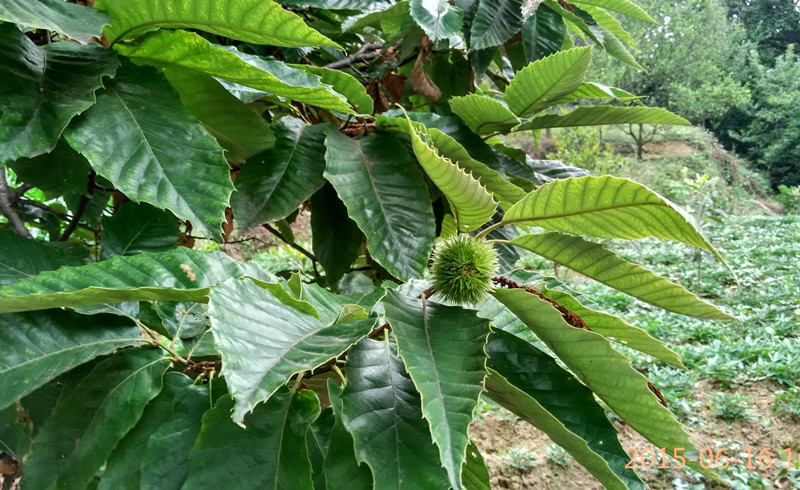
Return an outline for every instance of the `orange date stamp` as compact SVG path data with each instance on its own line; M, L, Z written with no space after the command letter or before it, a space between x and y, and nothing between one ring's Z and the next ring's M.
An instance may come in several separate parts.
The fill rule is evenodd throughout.
M687 451L683 448L674 448L672 455L664 448L653 448L649 447L641 449L630 447L625 450L630 459L624 468L633 469L641 468L648 469L682 469L689 463L698 463L703 469L724 469L732 465L743 465L745 469L753 470L758 469L765 470L771 468L778 460L782 466L795 467L800 467L800 454L793 455L792 447L779 450L777 454L773 453L773 449L769 447L757 448L744 448L735 452L726 447L716 448L704 447L697 450Z

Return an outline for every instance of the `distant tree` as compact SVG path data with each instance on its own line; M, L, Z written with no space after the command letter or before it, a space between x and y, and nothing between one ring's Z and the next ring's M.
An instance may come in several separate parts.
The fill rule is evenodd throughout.
M785 52L789 45L800 43L800 0L723 0L728 9L729 18L740 22L746 31L748 39L757 45L759 55L763 63L770 63L776 58Z

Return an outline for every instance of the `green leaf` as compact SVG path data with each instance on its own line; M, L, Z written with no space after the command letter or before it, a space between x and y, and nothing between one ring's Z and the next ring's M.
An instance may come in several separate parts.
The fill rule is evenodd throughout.
M163 375L171 362L161 357L159 349L130 349L101 361L75 388L63 395L51 416L45 420L27 458L21 486L31 488L85 489L89 483L123 437L139 420L148 402L156 396L161 389Z
M441 39L445 39L458 33L462 26L463 18L463 11L457 7L451 5L445 0L410 0L409 4L411 17L419 25L432 41L436 42Z
M505 91L504 98L510 110L515 114L521 117L527 117L552 105L575 90L584 82L592 57L592 47L582 47L558 52L529 64L517 73L511 81Z
M293 394L285 387L272 396L267 403L256 408L255 412L246 418L247 429L237 426L229 416L234 403L230 396L223 396L203 418L202 429L190 454L191 469L183 488L234 487L238 488L281 489L312 489L311 467L306 444L306 431L320 412L319 401L311 390L301 390Z
M647 14L643 9L630 0L574 0L571 2L581 7L581 4L586 5L590 5L600 7L623 14L624 15L638 19L654 23L658 23Z
M58 142L53 150L48 153L40 155L31 159L22 158L6 164L15 172L18 181L33 185L48 195L66 195L85 192L88 176L92 169L87 160L68 145L62 137Z
M401 0L387 9L368 13L364 15L351 17L345 20L342 24L342 32L357 31L372 25L379 25L386 34L393 35L398 33L404 24L410 18L410 11L409 0Z
M342 419L342 408L341 395L343 388L337 385L333 379L329 378L327 382L328 391L335 416L335 423L330 435L328 449L323 466L327 489L333 490L343 482L347 482L348 490L373 490L373 485L372 475L367 465L360 465L356 458L353 438L344 426Z
M191 114L202 122L206 128L226 151L225 155L228 162L243 163L246 159L275 145L275 138L266 120L259 114L234 96L210 75L176 67L169 67L162 71L179 94L182 104Z
M93 37L101 38L103 27L109 24L109 16L102 11L58 0L38 0L34 2L27 0L4 0L0 5L0 21L4 21L17 24L30 29L44 29L63 34L70 38L85 44Z
M70 145L86 157L95 171L108 180L133 201L149 203L161 209L168 209L181 219L191 221L195 228L209 237L219 236L226 206L233 188L229 175L229 167L218 144L181 105L176 93L156 70L147 67L137 68L126 66L119 70L119 74L98 96L97 103L67 130L66 136Z
M330 287L335 287L344 274L350 271L350 267L358 256L363 240L363 235L355 222L349 218L346 207L339 198L335 190L329 183L311 197L310 204L311 208L312 250L325 271L326 281Z
M313 315L295 308L273 292L285 291L279 286L267 290L248 279L241 280L231 279L212 289L210 294L209 311L216 345L222 355L223 364L222 373L226 379L229 390L236 400L233 416L234 422L241 423L247 413L251 412L256 405L267 399L294 374L310 370L341 354L373 328L376 319L369 319L335 324L327 327ZM259 354L253 357L254 348Z
M560 431L567 430L584 440L589 449L596 454L591 454L583 449L572 455L600 479L619 485L618 478L622 479L628 488L644 490L644 485L633 470L625 468L629 458L619 441L617 431L607 417L603 408L595 402L592 391L581 384L572 374L560 367L554 359L525 341L505 332L498 331L491 334L486 348L489 358L488 366L515 389L498 393L498 398L510 402L506 407L526 419L535 417L536 410L529 413L526 408L534 403L540 405L536 409L546 410L550 417L555 417L564 427L553 424ZM496 388L502 386L501 382L487 384ZM616 474L618 479L608 475L608 468ZM595 456L600 456L608 465L603 465Z
M98 356L111 353L119 348L141 344L141 332L128 319L107 315L93 317L91 322L84 316L69 312L53 310L45 312L0 315L0 348L4 354L0 360L0 409L4 408L63 373Z
M558 102L560 104L565 104L577 100L591 98L603 98L607 99L611 98L625 101L638 100L638 97L631 93L615 87L611 87L592 82L585 82L579 86L577 90L572 93Z
M497 204L492 196L479 181L448 158L440 156L432 145L431 140L424 126L412 123L409 118L409 124L411 131L412 148L420 164L428 176L447 198L457 223L460 231L466 232L475 231L492 218L497 208Z
M640 107L594 106L584 106L564 115L551 114L537 117L517 127L516 131L550 128L623 124L659 124L690 125L688 121L662 108Z
M405 280L412 277L419 277L426 268L429 255L433 245L435 233L435 223L427 188L423 176L406 149L398 139L388 133L379 133L370 138L354 140L331 128L326 133L326 162L325 177L330 181L347 208L349 216L355 221L366 236L367 246L372 258L398 279Z
M620 258L597 243L590 242L576 236L554 233L521 236L513 239L510 243L530 251L643 301L669 311L699 318L734 320L734 318L696 296L682 287L637 265Z
M222 5L212 0L160 0L155 4L147 0L98 0L94 5L107 11L111 14L112 24L106 31L106 37L113 44L123 40L134 39L149 31L162 27L176 29L187 28L200 30L250 43L289 47L326 46L341 49L339 45L306 25L300 16L282 8L280 4L270 0L240 0Z
M289 99L315 106L351 114L353 110L342 95L337 93L329 86L321 82L320 77L300 69L294 68L279 61L268 60L238 51L235 47L213 45L196 33L184 31L159 31L146 36L133 45L117 45L115 49L138 64L148 64L159 68L177 67L220 78Z
M428 302L426 307L422 306L421 300L408 298L395 291L389 291L381 303L385 309L385 315L397 340L399 356L404 360L408 372L420 393L423 415L428 421L434 441L439 448L440 460L447 471L452 488L462 488L461 468L466 459L466 450L469 440L467 431L478 403L485 375L486 356L484 346L489 331L488 321L477 317L475 311Z
M181 490L190 468L189 454L201 429L202 416L210 407L209 385L190 385L175 395L172 417L162 425L151 435L143 452L128 464L140 458L141 488L157 488L161 490Z
M477 11L472 21L470 32L470 51L478 50L501 45L520 30L523 22L522 13L523 4L522 0L479 0Z
M118 65L115 52L97 45L83 46L70 42L58 42L38 47L12 24L2 24L0 28L0 76L3 80L3 89L0 95L0 164L23 157L31 157L51 151L56 145L63 130L72 119L95 103L95 92L102 87L102 78L113 75Z
M440 464L436 448L432 442L428 424L423 420L419 395L392 343L368 339L363 339L349 351L347 361L348 382L342 394L342 419L346 428L353 436L357 459L367 464L372 472L376 488L387 489L448 488L447 474Z
M322 83L329 85L337 92L345 96L350 103L356 108L359 113L363 114L372 115L374 108L374 104L373 100L367 93L365 88L360 81L355 78L344 71L302 64L289 64L288 66L306 71L314 75L319 76Z
M646 71L636 60L634 56L630 53L622 42L618 38L602 27L593 27L593 29L597 29L602 35L602 45L608 54L616 58L637 70L642 71Z
M561 49L565 34L565 27L562 17L545 5L540 4L534 13L526 19L522 27L522 40L524 52L528 61L535 61L555 53Z
M692 218L669 201L642 185L628 180L608 176L598 177L588 176L552 181L532 192L506 212L503 223L527 222L546 229L605 238L637 239L647 237L654 237L680 242L710 251L719 258L719 254L693 224Z
M308 125L299 119L288 116L280 119L272 125L276 140L274 148L252 158L243 167L236 179L237 191L233 194L232 205L235 217L241 229L245 229L258 224L284 218L296 210L301 203L306 200L324 184L323 172L325 168L325 131L327 124Z
M13 283L20 279L34 276L40 272L57 269L62 266L75 266L80 265L84 262L76 256L68 253L63 249L33 240L26 239L10 230L0 230L0 286Z
M527 163L538 179L547 182L556 179L566 179L572 177L581 177L588 176L589 172L585 169L566 165L562 162L557 160L540 160L528 159Z
M600 8L589 6L584 6L584 10L593 18L599 27L603 29L603 34L604 46L607 41L607 32L635 48L635 42L631 36L623 27L619 21L612 15Z
M450 100L450 105L453 112L463 119L470 129L479 134L487 134L497 132L507 132L519 123L517 117L502 103L488 97L475 94L471 94L463 97L455 97Z
M131 255L142 251L157 252L173 249L177 245L179 226L177 219L169 212L160 210L147 204L126 203L112 216L103 218L102 255L105 259L113 255Z
M21 280L13 284L0 288L0 313L35 310L59 307L70 307L132 301L180 301L205 302L209 291L209 286L233 277L251 276L260 277L268 276L257 266L236 261L221 252L206 253L181 247L167 252L157 253L146 252L133 256L114 256L108 260L76 267L63 267L56 271L46 271L34 277Z
M464 489L469 490L490 490L491 488L489 472L479 451L476 445L471 440L467 448L467 458L462 470L462 477Z
M668 454L672 454L675 448L682 448L686 451L693 451L694 447L680 423L675 420L669 410L663 406L649 387L647 379L632 367L628 359L611 347L608 340L598 334L566 323L559 312L549 303L522 289L497 289L492 294L523 321L559 358L591 390L625 421L659 448L665 448ZM689 466L706 474L711 474L696 463L689 462Z
M133 463L140 459L152 434L162 425L174 418L173 407L174 399L181 391L192 384L192 379L182 373L172 372L164 375L162 391L147 405L138 423L125 436L119 443L109 458L98 487L99 490L139 490L143 473L141 469L148 470Z

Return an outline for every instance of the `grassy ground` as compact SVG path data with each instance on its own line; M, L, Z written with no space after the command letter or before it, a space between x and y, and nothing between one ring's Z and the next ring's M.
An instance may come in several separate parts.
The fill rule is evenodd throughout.
M605 244L623 257L637 262L681 284L738 317L742 323L726 323L694 320L659 310L599 284L582 279L562 269L558 270L531 256L522 261L529 268L561 278L599 303L606 310L650 332L681 355L687 370L676 369L630 349L626 352L641 371L662 391L676 417L686 424L698 447L729 448L729 457L751 449L755 468L747 469L745 464L732 464L721 473L735 488L800 488L800 470L782 469L790 447L793 463L800 467L800 387L794 386L800 378L800 300L797 289L800 284L800 217L729 217L705 230L739 277L739 288L726 268L704 256L698 261L695 253L679 245L647 240L636 242L609 241ZM487 403L474 427L475 435L484 439L481 446L498 488L575 488L575 482L583 481L585 489L596 485L575 462L506 412ZM639 472L653 488L706 488L707 484L695 475L681 471L652 469ZM642 450L651 446L618 421L624 446ZM773 461L769 469L760 469L755 457L766 446Z

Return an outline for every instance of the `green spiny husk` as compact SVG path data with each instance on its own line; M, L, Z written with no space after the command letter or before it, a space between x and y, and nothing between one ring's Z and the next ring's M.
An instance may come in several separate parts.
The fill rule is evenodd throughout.
M492 245L481 239L474 238L467 235L457 235L439 243L434 251L432 271L433 275L433 288L434 293L453 303L464 304L477 304L484 300L492 288L491 280L495 273L498 266L497 254Z

